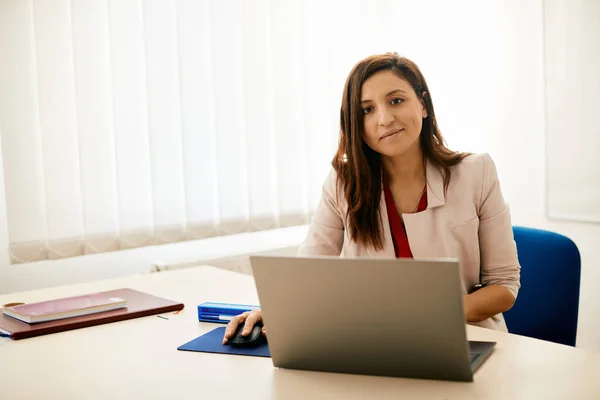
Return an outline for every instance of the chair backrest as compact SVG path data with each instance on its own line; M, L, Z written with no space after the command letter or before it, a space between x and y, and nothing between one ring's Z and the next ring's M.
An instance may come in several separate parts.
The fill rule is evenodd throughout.
M504 314L509 332L521 335L568 345L575 346L577 330L580 286L581 263L579 250L572 240L557 233L536 229L521 227L513 227L514 236L521 268L521 287L516 301L512 308Z

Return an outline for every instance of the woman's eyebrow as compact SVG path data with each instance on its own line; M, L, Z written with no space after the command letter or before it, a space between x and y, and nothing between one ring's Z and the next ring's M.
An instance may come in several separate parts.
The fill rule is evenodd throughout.
M393 94L400 93L406 94L406 91L405 91L401 89L395 89L388 93L386 96L387 97ZM361 104L370 102L372 100L368 99L365 99L361 101Z

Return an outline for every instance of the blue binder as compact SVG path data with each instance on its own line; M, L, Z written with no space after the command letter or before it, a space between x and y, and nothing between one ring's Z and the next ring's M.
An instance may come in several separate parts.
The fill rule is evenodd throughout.
M211 353L251 356L266 357L270 357L270 352L267 343L262 343L255 347L246 348L240 347L236 347L229 345L223 345L222 343L225 327L219 327L193 340L178 347L177 350Z
M231 318L236 316L244 312L260 308L259 306L253 305L237 304L213 302L206 302L198 305L198 321L227 324Z

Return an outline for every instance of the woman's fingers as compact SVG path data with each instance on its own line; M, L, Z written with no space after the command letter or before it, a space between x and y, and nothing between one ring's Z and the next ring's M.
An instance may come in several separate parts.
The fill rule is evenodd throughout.
M245 325L243 330L241 335L245 336L249 334L254 326L261 318L260 312L256 311L252 311L247 317L245 321Z
M222 343L226 344L228 340L235 332L239 324L244 322L250 313L249 312L245 312L235 317L228 323L224 333L224 337Z

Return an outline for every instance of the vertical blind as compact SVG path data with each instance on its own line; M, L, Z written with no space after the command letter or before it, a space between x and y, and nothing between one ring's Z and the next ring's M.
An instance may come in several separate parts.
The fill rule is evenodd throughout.
M518 2L345 0L0 0L0 116L11 263L59 258L308 223L316 204L337 143L339 108L344 80L355 62L369 54L395 51L418 62L429 82L440 123L450 145L458 150L485 150L486 136L480 128L498 116L487 101L473 101L473 94L466 91L465 76L480 90L501 90L502 83L489 79L505 70L502 54L507 45L500 33L511 28L510 13L519 7Z

